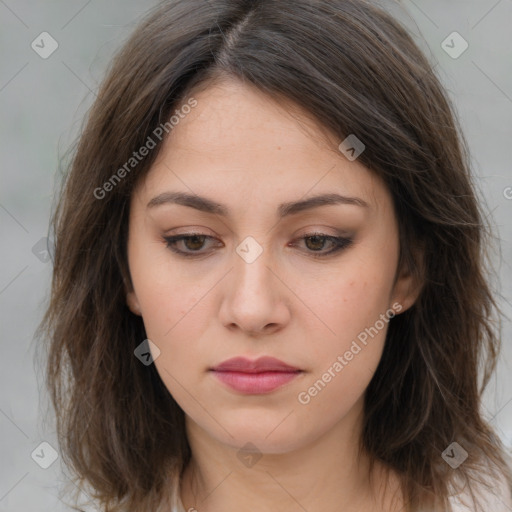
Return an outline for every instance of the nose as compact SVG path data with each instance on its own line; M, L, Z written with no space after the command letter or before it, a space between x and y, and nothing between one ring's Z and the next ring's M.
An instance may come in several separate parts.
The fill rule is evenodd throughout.
M251 336L256 337L271 334L283 329L290 320L290 312L289 291L283 283L283 280L271 266L271 262L267 256L265 250L257 259L249 263L238 255L234 254L233 268L225 280L223 298L219 314L221 322L227 329L234 330L238 329Z

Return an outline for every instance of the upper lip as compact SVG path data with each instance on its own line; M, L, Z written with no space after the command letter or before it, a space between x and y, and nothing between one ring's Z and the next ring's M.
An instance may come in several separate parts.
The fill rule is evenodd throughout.
M275 358L264 356L255 360L251 360L243 357L237 357L227 360L212 368L213 371L226 371L246 373L278 372L295 372L300 371L300 369L289 365Z

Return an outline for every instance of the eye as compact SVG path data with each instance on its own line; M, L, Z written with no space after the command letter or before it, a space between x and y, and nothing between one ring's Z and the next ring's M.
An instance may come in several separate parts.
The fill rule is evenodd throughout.
M334 254L350 246L353 242L352 238L328 235L321 233L309 233L298 239L304 241L308 252L314 257L322 257ZM322 250L327 246L332 248L327 251Z
M322 233L309 233L296 240L305 241L306 252L313 257L325 257L338 252L350 246L354 242L351 238L327 235ZM207 241L217 240L215 238L208 235L197 233L186 234L164 237L167 248L180 255L187 257L195 257L207 254L209 250L203 250ZM331 250L325 251L326 245ZM288 245L295 246L295 242ZM220 246L220 244L215 245Z
M188 234L164 237L168 248L174 252L186 256L196 256L205 254L205 251L199 252L204 247L206 240L214 240L214 238L210 236L202 234L190 233ZM178 248L179 244L186 249L185 250Z

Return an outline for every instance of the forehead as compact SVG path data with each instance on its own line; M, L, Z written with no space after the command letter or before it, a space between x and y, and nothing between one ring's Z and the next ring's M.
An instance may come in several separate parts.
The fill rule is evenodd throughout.
M226 203L236 200L279 203L316 193L335 192L346 195L359 195L378 206L388 192L376 176L357 161L349 161L338 149L340 140L300 107L271 97L251 86L235 81L224 81L193 92L187 97L195 100L196 106L180 116L179 122L172 128L143 184L145 195L157 193L169 188L205 195L220 195Z
M210 153L223 152L228 149L238 153L261 154L262 150L285 146L294 146L296 150L310 151L322 147L324 151L335 151L337 145L335 136L331 134L316 120L303 109L289 100L268 95L251 85L234 80L227 79L209 86L202 86L196 93L192 92L189 97L193 97L197 102L197 106L184 116L170 133L165 145L172 145L174 150L193 147L197 151L204 151Z

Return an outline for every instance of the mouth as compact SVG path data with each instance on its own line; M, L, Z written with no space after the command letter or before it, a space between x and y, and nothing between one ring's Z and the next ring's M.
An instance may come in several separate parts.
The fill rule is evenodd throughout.
M266 394L278 389L296 378L304 371L287 364L277 359L269 357L262 357L254 361L244 358L238 357L226 361L210 369L210 372L219 380L233 390L246 394Z

